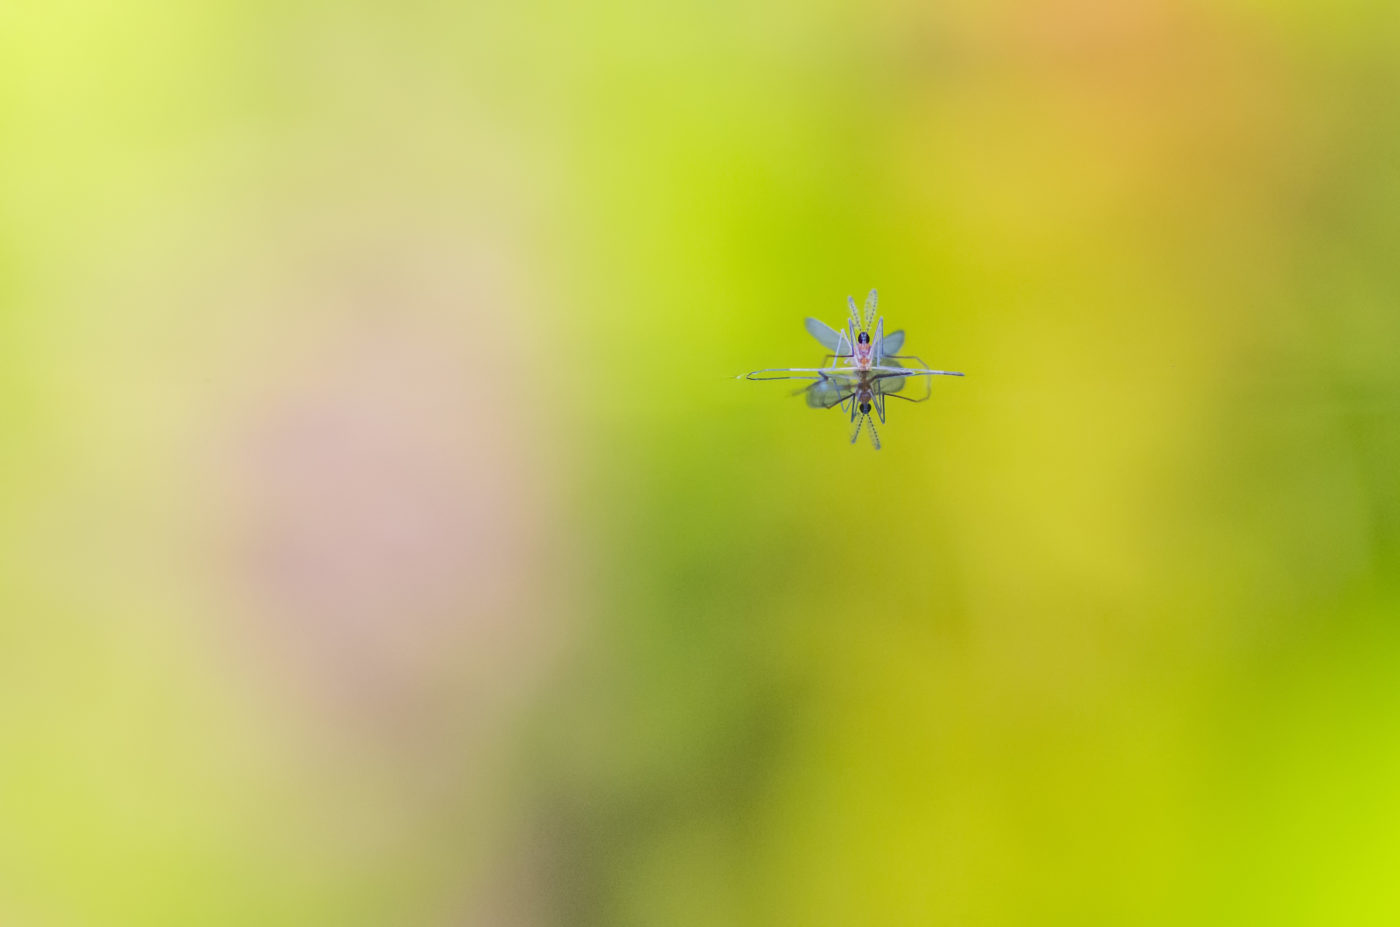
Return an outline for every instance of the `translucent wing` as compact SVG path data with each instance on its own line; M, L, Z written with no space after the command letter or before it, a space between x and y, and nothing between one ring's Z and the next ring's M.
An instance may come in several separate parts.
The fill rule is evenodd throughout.
M906 367L911 371L908 375L890 374L880 375L875 378L875 385L883 394L888 395L899 393L902 397L918 403L931 397L930 377L923 371ZM885 370L891 369L891 361L884 365Z
M898 330L883 336L881 352L885 356L898 354L903 346L905 338L905 330Z
M881 375L877 374L873 380L874 387L886 395L898 392L906 386L908 377L901 375ZM884 359L881 366L887 369L903 369L902 365L895 361Z
M835 354L843 353L842 346L846 341L843 334L814 318L808 317L804 322L807 331L826 348L828 352Z
M815 382L805 391L807 403L810 407L828 409L835 407L852 394L853 384L843 378L825 377Z

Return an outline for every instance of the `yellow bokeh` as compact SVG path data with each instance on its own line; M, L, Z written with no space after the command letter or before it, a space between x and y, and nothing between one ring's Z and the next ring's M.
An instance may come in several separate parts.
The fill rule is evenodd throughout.
M1400 916L1395 664L1400 657L1400 434L1398 206L1400 15L1376 4L1055 2L410 5L63 1L0 9L0 842L0 923L23 925L627 925L1386 924ZM849 445L850 421L736 373L819 361L802 317L836 322L870 288L912 352L967 378L938 379L926 404L891 403L881 450Z

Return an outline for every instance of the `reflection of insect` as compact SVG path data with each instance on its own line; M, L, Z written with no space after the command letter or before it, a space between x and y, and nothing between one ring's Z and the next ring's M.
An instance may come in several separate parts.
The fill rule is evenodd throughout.
M838 406L849 411L852 424L851 444L857 441L863 425L868 422L871 441L875 449L880 449L881 443L871 414L872 409L883 425L885 421L885 400L887 396L917 402L927 399L927 394L918 400L896 394L912 373L883 373L879 367L847 374L823 375L804 390L808 405L815 408L832 408Z
M853 427L851 441L856 441L863 426L868 420L872 444L879 450L880 443L871 411L885 423L885 398L891 397L913 402L925 401L931 394L930 375L963 376L960 372L931 369L919 356L897 354L906 338L902 330L883 334L883 319L876 317L877 295L873 289L867 300L863 317L858 313L853 299L848 297L850 317L845 331L838 331L813 318L805 319L806 328L828 350L827 365L819 368L773 368L754 371L746 376L753 380L796 379L815 381L800 391L806 395L808 405L815 408L841 408L849 411ZM899 394L910 378L923 377L924 395L916 399ZM913 360L924 369L903 366L902 360Z

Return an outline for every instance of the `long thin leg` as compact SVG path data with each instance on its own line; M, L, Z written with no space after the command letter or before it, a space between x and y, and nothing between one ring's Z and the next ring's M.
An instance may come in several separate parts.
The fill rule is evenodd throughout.
M902 381L907 382L913 378L914 374L881 374L874 377L874 381L889 380L893 380L897 379ZM894 392L882 392L881 395L887 397L892 397L914 402L920 402L926 400L931 391L926 388L926 395L920 399L916 399ZM924 380L927 387L928 380Z
M924 369L918 373L922 376L942 375L963 377L964 373L959 372L938 370L932 369L920 356L909 354L903 355L890 355L896 360L914 360ZM925 400L931 396L931 383L925 379Z
M920 401L930 399L932 394L931 376L924 375L920 375L919 378L924 384L924 395ZM928 371L926 367L924 372Z
M843 396L839 396L829 405L824 406L824 408L834 408L839 405L844 411L846 401L855 396L855 392L851 392ZM796 395L803 393L808 392L817 387L820 383L814 383L795 394ZM822 380L828 379L823 377Z
M758 381L793 379L817 380L826 377L821 371L827 368L767 368L753 371L736 378ZM804 376L756 376L768 373L803 374L812 374Z
M936 375L958 376L959 378L966 375L961 372L938 370L933 369L921 358L916 355L908 354L902 354L900 355L886 355L886 357L897 359L899 360L910 359L917 361L928 373Z
M840 357L850 357L854 355L854 342L848 343L844 332L838 334L838 342L836 348L836 354L831 355L831 362L830 367L834 369L836 366L836 359ZM846 353L841 353L842 346L851 349Z

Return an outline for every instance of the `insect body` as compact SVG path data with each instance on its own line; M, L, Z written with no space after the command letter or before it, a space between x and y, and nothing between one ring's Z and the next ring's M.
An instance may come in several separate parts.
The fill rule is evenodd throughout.
M849 317L845 330L839 331L814 318L806 318L805 327L828 351L822 366L814 368L774 368L752 371L745 378L754 380L795 379L814 381L800 391L806 395L808 405L817 408L833 408L837 406L849 411L853 427L850 441L855 442L864 426L868 423L872 443L877 450L881 447L872 412L882 425L885 421L885 399L891 396L913 402L925 401L931 394L929 376L964 376L961 372L931 369L919 356L900 354L906 336L902 329L884 335L883 318L876 316L878 294L872 289L867 299L863 316L857 309L853 298L848 297ZM920 377L925 386L924 395L917 399L898 394L912 377ZM919 367L903 365L906 360L915 362Z
M838 406L849 412L852 424L851 443L857 442L863 426L867 424L872 445L878 450L881 444L872 414L885 424L885 399L903 387L905 380L914 374L910 372L882 372L880 367L846 373L824 375L804 390L808 405L817 408L832 408ZM909 397L895 396L904 400Z
M878 293L873 288L867 297L863 316L857 309L853 297L848 296L849 317L845 330L839 331L812 317L804 319L805 328L828 350L827 359L835 366L837 360L845 360L850 366L861 369L883 366L901 367L900 360L914 360L927 369L928 365L914 355L903 355L899 353L905 341L905 333L902 329L884 335L883 317L877 317Z

